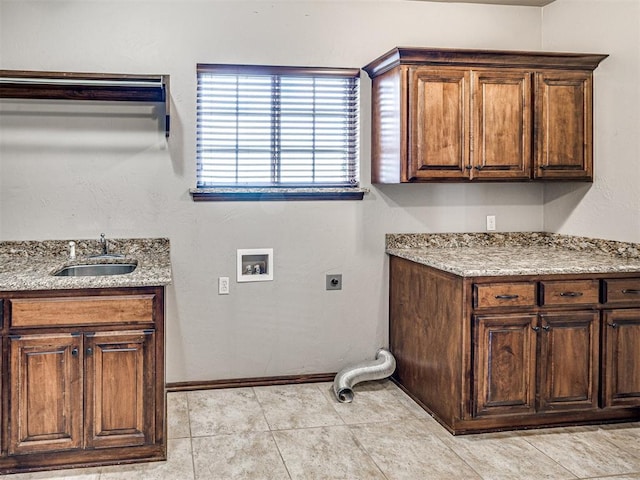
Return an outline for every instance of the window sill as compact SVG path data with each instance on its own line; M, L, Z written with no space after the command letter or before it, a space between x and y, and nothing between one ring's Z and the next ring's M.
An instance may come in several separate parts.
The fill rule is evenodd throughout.
M193 201L279 201L302 200L362 200L365 193L369 193L369 189L356 187L318 188L290 188L268 187L264 188L254 187L217 187L213 188L192 188L190 191Z

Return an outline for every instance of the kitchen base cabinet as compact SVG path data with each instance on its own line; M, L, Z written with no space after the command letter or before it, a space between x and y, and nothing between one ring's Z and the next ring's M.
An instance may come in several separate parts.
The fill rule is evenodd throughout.
M82 364L78 354L82 346L81 338L70 334L45 334L9 337L10 360L9 365L11 379L10 396L11 403L8 454L13 455L77 449L82 445Z
M2 432L0 473L5 473L166 459L164 359L164 290L161 286L136 288L71 291L22 292L4 292L3 352L2 361L9 368L3 374Z
M606 407L620 407L631 406L640 404L640 309L616 310L606 310L603 315L603 335L604 339L603 364L603 402Z
M100 332L88 338L86 365L87 381L85 419L86 443L89 448L100 448L152 444L154 440L155 400L152 394L154 387L152 375L154 371L154 333L151 329L146 331L110 332Z
M536 373L535 364L537 343L535 330L536 315L516 314L514 315L481 315L474 318L475 341L477 356L474 362L474 416L532 413L535 409L535 387Z
M571 312L540 314L541 325L538 334L540 338L540 346L538 358L539 384L539 394L538 411L587 410L597 408L598 380L598 364L599 314L595 311L569 311Z
M390 348L396 359L397 367L393 377L397 384L454 434L566 425L640 420L640 293L639 273L608 275L602 274L494 277L463 277L391 255L390 262Z

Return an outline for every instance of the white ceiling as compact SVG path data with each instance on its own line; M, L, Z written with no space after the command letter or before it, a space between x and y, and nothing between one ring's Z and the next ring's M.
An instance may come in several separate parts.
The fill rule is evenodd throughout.
M507 5L530 6L538 6L540 7L551 3L556 0L421 0L424 1L436 1L450 3L471 3L492 4Z

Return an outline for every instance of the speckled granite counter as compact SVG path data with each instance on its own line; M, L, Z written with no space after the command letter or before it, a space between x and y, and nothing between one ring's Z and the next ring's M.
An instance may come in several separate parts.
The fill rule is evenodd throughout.
M386 250L388 254L406 259L465 277L481 276L537 275L603 273L640 272L640 244L618 242L537 232L526 232L522 233L511 233L419 234L387 234L386 239Z
M120 258L99 259L90 257L101 253L101 246L97 240L76 240L76 260L69 260L69 240L37 241L15 241L0 242L0 291L46 290L152 286L161 286L171 283L170 243L168 239L158 238L154 239L109 239L109 252L125 255ZM65 266L82 264L103 263L131 263L137 261L137 268L131 273L119 275L97 276L57 277L52 274Z

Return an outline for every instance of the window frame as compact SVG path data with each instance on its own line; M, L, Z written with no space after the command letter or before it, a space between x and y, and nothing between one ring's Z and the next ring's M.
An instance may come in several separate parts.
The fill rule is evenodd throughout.
M359 93L360 87L358 82L358 97L356 104L357 137L355 144L357 150L354 161L347 160L348 166L356 169L356 182L353 186L343 185L316 185L312 184L295 186L284 183L280 185L266 186L256 186L237 184L206 186L198 186L189 190L194 201L215 201L238 200L252 201L271 200L361 200L369 190L360 187L359 171L360 137L359 123L360 109ZM335 78L339 77L360 79L360 68L307 67L225 64L199 64L195 67L197 79L201 73L210 73L226 75L263 75L324 77ZM197 159L198 168L201 160ZM198 172L196 176L199 182Z

